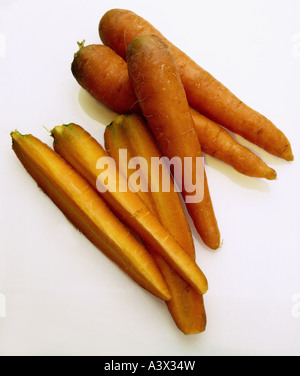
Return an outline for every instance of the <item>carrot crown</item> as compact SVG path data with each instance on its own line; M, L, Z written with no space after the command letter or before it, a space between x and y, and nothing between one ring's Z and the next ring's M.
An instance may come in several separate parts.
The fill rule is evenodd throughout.
M79 54L82 49L83 47L84 49L85 41L84 39L82 42L78 42L77 40L77 44L79 48L79 50L74 54L74 58L76 58Z

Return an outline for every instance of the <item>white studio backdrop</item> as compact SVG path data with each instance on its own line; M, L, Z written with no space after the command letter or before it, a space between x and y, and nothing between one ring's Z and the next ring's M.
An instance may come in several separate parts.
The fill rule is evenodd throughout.
M300 144L299 140L300 66L300 0L275 1L267 0L158 1L44 0L0 0L0 179L0 355L280 355L300 355L300 260L299 237L300 224L299 175ZM198 263L208 277L210 289L205 298L208 322L206 333L185 337L176 327L164 304L137 286L65 220L64 216L40 190L18 161L11 149L10 131L17 129L22 133L31 133L50 145L52 141L47 130L64 123L74 122L81 125L102 143L105 126L113 120L115 114L98 103L79 87L69 70L78 41L86 39L86 44L99 43L98 24L102 15L111 8L126 8L134 11L148 20L170 40L226 85L246 103L272 120L290 138L295 156L293 164L281 161L238 137L239 141L260 155L278 174L278 180L271 182L244 177L223 163L207 156L205 160L211 193L223 240L222 248L216 252L209 251L194 233Z

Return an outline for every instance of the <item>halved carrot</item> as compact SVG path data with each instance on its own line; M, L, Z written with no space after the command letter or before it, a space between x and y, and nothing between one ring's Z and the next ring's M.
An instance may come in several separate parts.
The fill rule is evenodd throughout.
M120 62L121 57L108 47L101 45L91 45L83 47L82 44L79 50L75 55L72 65L72 71L77 82L95 98L109 108L118 113L127 114L134 112L142 114L135 94L128 74L127 65L123 59L122 65ZM239 172L248 176L273 180L277 175L275 171L264 163L259 157L250 150L240 144L230 135L228 131L190 107L199 141L203 152L221 160L230 165ZM110 74L107 76L107 65L110 69Z
M105 148L110 156L114 159L120 171L128 176L129 180L135 170L129 168L126 160L120 160L120 150L126 150L128 162L133 158L143 158L146 163L147 168L143 169L144 165L139 165L139 173L143 179L137 179L148 183L145 190L137 190L137 193L150 209L160 220L163 225L191 257L195 258L195 251L194 244L190 228L184 212L180 198L175 188L173 180L166 165L161 165L163 170L159 176L156 174L151 174L151 165L154 159L161 160L163 157L149 128L142 117L136 114L117 116L111 124L107 126L104 134ZM162 174L164 174L165 180L169 181L170 187L170 191L162 191ZM176 223L173 222L176 217ZM139 163L139 159L135 160Z
M150 34L159 36L170 48L174 56L180 72L182 82L190 105L204 115L255 144L263 148L270 153L289 161L294 159L290 143L285 135L269 120L258 112L253 110L240 100L221 83L210 74L198 65L189 57L165 38L162 34L143 18L128 10L118 9L113 9L105 13L100 22L99 27L99 32L102 42L114 50L125 59L127 46L135 39L140 36Z
M195 127L181 80L173 55L167 45L158 37L154 35L148 35L137 38L129 45L127 51L127 60L129 75L144 115L158 143L163 154L170 159L180 158L183 168L182 177L175 177L176 182L181 189L189 212L197 230L205 244L212 249L217 249L220 245L220 234L210 195L202 157L201 147L197 137ZM193 187L189 185L188 178L192 181L195 189L191 192ZM191 161L190 168L186 168L186 161ZM189 200L191 196L195 196L193 203ZM202 171L198 168L200 161L202 165Z
M164 300L170 300L170 294L163 278L152 258L143 246L141 246L124 225L118 220L105 203L97 194L91 186L56 153L46 145L32 135L22 135L16 131L11 133L13 144L13 149L20 161L39 186L61 210L65 215L89 240L122 269L135 281L151 293Z
M129 169L126 161L122 159L122 152L126 150L128 160L143 157L149 167L153 158L161 159L162 155L149 128L142 117L136 114L126 116L122 115L115 118L113 122L106 128L104 136L105 142L105 147L109 155L113 157L121 173L126 176L130 177L134 176L134 169ZM136 192L139 196L147 205L153 214L159 219L161 223L184 249L189 253L191 257L194 257L194 245L190 230L178 193L175 191L173 182L168 170L166 172L171 182L171 187L170 192L162 192L162 182L158 181L152 182L155 176L151 175L150 168L144 168L141 162L139 169L139 175L141 175L141 180L148 181L148 189L143 191L139 190ZM186 334L193 334L203 332L206 327L206 317L203 296L188 284L166 263L162 257L153 250L151 246L145 245L157 263L163 275L171 293L171 299L167 303L168 308L176 324L181 331ZM151 185L159 188L157 192L151 192Z
M100 165L99 160L107 163L108 154L96 140L80 126L75 124L71 124L56 127L51 131L54 138L54 149L81 174L96 189L100 186L106 186L107 190L103 192L99 192L105 200L122 221L134 230L144 241L152 246L178 273L198 291L203 294L207 292L208 286L206 278L195 262L182 248L149 210L142 200L133 192L127 189L127 180L116 170L112 172ZM104 179L103 173L107 175ZM124 188L119 191L119 187Z

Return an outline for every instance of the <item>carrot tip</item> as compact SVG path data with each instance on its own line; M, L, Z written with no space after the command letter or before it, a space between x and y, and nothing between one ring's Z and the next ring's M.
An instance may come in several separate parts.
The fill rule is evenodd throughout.
M215 251L222 247L223 244L223 240L221 244L220 240L219 242L204 241L204 242L208 248L209 247L211 250Z
M271 180L277 180L277 173L274 169L270 169L270 173L266 176L266 179Z
M290 144L289 142L284 149L281 154L281 158L285 159L287 161L294 161L294 157L291 145Z
M288 161L291 162L289 161L294 161L294 156L295 155L291 154L289 155L285 158L287 162Z

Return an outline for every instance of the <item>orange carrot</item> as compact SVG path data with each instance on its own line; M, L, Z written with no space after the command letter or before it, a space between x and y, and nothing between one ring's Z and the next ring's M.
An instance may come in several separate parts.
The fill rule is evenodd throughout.
M196 133L194 124L181 80L173 55L165 43L157 36L146 35L134 40L128 47L127 52L128 72L144 115L158 143L163 154L170 159L175 158L180 158L183 169L182 177L177 177L176 183L181 187L189 212L197 230L205 244L212 249L217 249L220 245L220 235L210 196L205 171L201 174L197 168L197 164L202 157L201 148ZM202 200L189 201L191 194L188 183L188 175L196 187L195 191L201 188ZM192 161L190 169L184 167L187 160Z
M138 196L127 187L127 181L116 169L113 171L103 166L107 163L108 154L96 140L79 125L71 124L55 127L52 132L54 139L54 149L81 174L96 189L98 188L99 193L123 222L136 232L146 243L151 245L170 265L178 274L195 288L199 292L203 294L207 291L208 287L206 278L195 262L182 248L162 225ZM102 189L105 185L106 190Z
M125 61L106 46L92 45L84 48L84 43L80 43L78 52L75 54L71 67L72 72L78 83L94 97L99 101L117 113L138 112L139 108L133 88L127 86L128 78L127 65ZM111 84L111 78L118 77L117 87Z
M265 178L269 180L273 180L276 179L277 175L276 171L270 167L265 163L255 154L252 151L238 143L226 130L211 120L190 107L191 114L193 118L197 135L204 152L230 165L239 172L250 177Z
M133 280L153 294L165 300L170 299L170 294L162 276L146 249L140 245L121 222L114 215L104 202L87 182L65 162L62 158L46 145L31 135L24 136L16 131L11 133L13 144L13 149L19 159L29 173L41 188L62 211L71 222L97 247L129 275Z
M101 39L105 45L109 46L125 59L126 57L126 48L133 40L142 35L153 34L159 36L170 48L174 56L180 72L182 82L190 105L204 115L264 149L270 153L291 162L294 159L290 143L284 134L269 120L249 107L240 100L221 83L210 74L198 65L189 57L183 52L171 43L157 30L148 22L133 12L127 10L117 9L112 9L105 14L102 18L99 25L99 32Z
M120 115L106 128L104 136L105 142L105 147L109 155L113 157L119 169L120 173L131 178L134 174L134 170L128 168L128 164L123 160L120 151L126 150L128 161L132 158L141 157L147 161L149 167L153 158L161 159L162 155L149 128L141 116L133 114L128 116ZM151 172L149 168L145 169L140 164L140 172L142 181L148 181L148 185L144 191L138 190L137 193L165 228L186 251L191 257L195 256L193 241L190 230L178 193L175 191L173 182L168 170L166 173L170 180L170 192L161 192L162 181L152 181L156 177ZM167 306L175 322L180 330L186 334L193 334L203 332L206 327L206 316L203 297L190 286L166 263L162 257L153 250L151 246L146 246L159 267L163 275L171 293L171 299L167 302ZM151 191L151 185L160 188L157 192Z
M81 46L80 50L76 53L72 66L73 75L81 86L89 92L92 96L117 113L120 108L125 115L133 112L142 113L133 89L131 81L128 75L127 64L120 64L120 57L108 47L101 45L92 45L84 47ZM190 108L191 112L202 151L230 165L239 172L248 176L260 178L275 179L277 175L275 171L264 163L260 158L247 148L238 143L227 131L216 123L202 115L194 109ZM110 66L110 75L106 74L106 67ZM111 97L110 92L115 93L115 95Z

